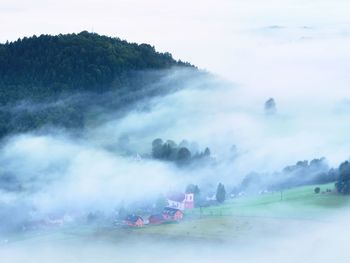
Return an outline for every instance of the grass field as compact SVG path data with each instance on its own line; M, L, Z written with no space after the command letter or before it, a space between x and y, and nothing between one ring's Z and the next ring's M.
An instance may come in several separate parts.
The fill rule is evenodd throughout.
M226 201L223 205L204 208L203 207L201 212L200 209L195 209L187 212L187 216L200 215L204 216L219 215L225 216L232 215L238 216L277 217L283 217L291 219L313 219L311 220L323 219L334 211L346 206L350 203L347 196L338 195L334 190L334 184L306 186L291 189L281 192L277 192L254 196L239 198ZM317 186L321 188L321 193L327 189L332 189L333 193L315 194L314 190Z
M18 262L157 262L165 260L172 262L255 262L330 262L339 255L339 246L346 254L347 235L342 235L346 230L350 197L339 195L335 193L319 194L314 193L315 186L307 186L284 191L282 201L280 193L272 193L227 200L223 205L204 208L186 211L185 218L181 222L140 228L117 227L109 224L103 225L79 225L63 227L40 231L26 232L13 237L5 244L0 246L1 262L12 263L15 255ZM322 190L333 188L333 184L320 186Z
M283 192L282 197L280 192L271 193L228 200L222 205L208 207L200 209L186 210L184 220L178 223L146 226L142 228L124 228L109 226L89 226L69 227L41 233L30 233L22 235L18 238L19 242L29 239L33 241L52 240L68 240L85 239L95 242L99 240L106 240L114 242L141 241L150 238L162 241L179 241L179 242L200 240L217 241L229 240L246 241L256 240L260 237L264 239L278 235L285 235L289 232L302 231L327 224L332 221L332 217L344 211L350 204L350 197L339 195L335 192L321 194L325 189L334 189L334 184L318 185L321 189L320 195L314 193L315 186L307 186L290 189Z
M182 222L175 224L168 224L156 226L147 226L141 229L136 229L132 232L138 235L163 235L169 237L181 237L211 239L224 239L249 238L257 236L267 236L277 234L283 234L287 232L326 223L343 208L346 208L350 203L349 197L339 195L333 191L332 193L315 194L314 190L316 186L305 186L284 191L282 194L279 192L247 197L239 198L227 201L221 205L186 211L185 218ZM334 189L334 184L320 185L322 192L328 189Z

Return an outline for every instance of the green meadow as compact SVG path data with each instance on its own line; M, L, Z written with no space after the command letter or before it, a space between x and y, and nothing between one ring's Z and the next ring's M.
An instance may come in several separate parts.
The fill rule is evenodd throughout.
M118 243L127 241L134 242L142 242L150 239L154 240L175 242L196 241L245 241L249 242L260 238L264 240L268 237L283 236L291 232L308 230L332 223L333 218L345 211L350 204L350 196L338 195L334 189L334 183L325 185L318 185L306 186L290 189L284 191L243 197L227 200L221 205L193 209L185 212L184 218L181 222L158 225L146 225L141 228L115 227L107 225L103 226L86 226L61 228L54 231L44 232L35 234L31 233L24 234L17 238L12 239L12 241L22 242L29 239L33 242L47 240L67 241L82 240L95 242L102 241L110 241ZM321 191L318 195L314 191L315 187L320 187ZM330 188L333 192L325 192Z
M317 185L300 187L286 190L282 192L277 192L228 200L222 205L194 209L185 212L185 218L182 222L171 224L166 224L155 226L146 226L140 229L136 229L131 232L137 235L147 235L209 239L255 238L257 236L268 236L278 234L283 234L289 231L310 228L317 225L330 223L333 216L338 214L350 204L350 200L348 196L343 196L336 193L334 189L334 184L329 184L325 185ZM320 187L321 191L318 195L314 191L315 187ZM330 188L333 192L325 192Z

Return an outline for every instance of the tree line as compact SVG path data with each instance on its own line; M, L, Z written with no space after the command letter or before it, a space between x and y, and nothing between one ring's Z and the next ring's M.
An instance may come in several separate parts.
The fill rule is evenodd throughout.
M306 160L302 161L298 161L295 165L286 166L282 171L271 174L263 174L254 172L246 175L238 187L234 188L235 192L246 191L254 191L269 190L276 191L298 186L318 184L335 183L336 190L341 194L350 194L350 163L348 160L343 162L336 168L329 168L326 158L312 159L310 162Z
M165 161L171 161L175 162L179 164L188 164L201 160L209 159L211 155L210 149L207 146L204 151L200 152L191 152L189 143L184 140L178 144L172 140L168 140L164 141L160 137L152 141L152 158Z

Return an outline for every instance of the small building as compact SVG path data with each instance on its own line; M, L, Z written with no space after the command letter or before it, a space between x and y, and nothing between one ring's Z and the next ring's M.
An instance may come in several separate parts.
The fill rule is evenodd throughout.
M126 225L130 226L131 227L143 227L144 225L144 221L142 217L141 216L133 215L128 215L125 220Z
M184 208L187 209L193 209L194 207L194 194L192 193L187 193L186 195L185 193Z
M190 209L194 208L194 194L192 193L185 193L187 194L179 193L169 193L167 197L168 207L169 207L181 210Z
M183 219L183 212L179 209L169 207L165 207L163 211L163 217L165 221L178 221Z
M155 225L164 223L165 219L164 221L164 217L163 214L154 214L156 215L151 215L149 218L149 224L151 224Z

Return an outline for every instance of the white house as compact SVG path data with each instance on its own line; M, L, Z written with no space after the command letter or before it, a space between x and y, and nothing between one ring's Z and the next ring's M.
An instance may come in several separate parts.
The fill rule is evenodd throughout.
M194 208L194 194L192 193L182 194L184 193L171 193L167 196L168 206L168 207L175 208L181 210L190 209Z

